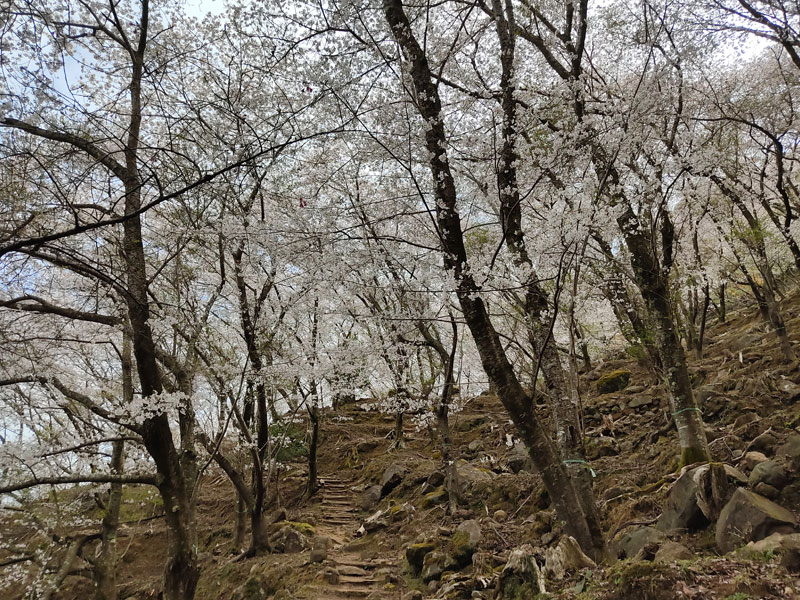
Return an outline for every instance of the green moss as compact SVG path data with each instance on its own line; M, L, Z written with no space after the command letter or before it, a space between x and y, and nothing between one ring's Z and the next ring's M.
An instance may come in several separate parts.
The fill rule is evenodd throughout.
M305 522L285 521L279 521L274 524L274 528L275 527L279 529L284 526L288 526L302 534L308 537L312 537L316 535L316 531L315 527L310 524Z
M436 542L431 541L412 544L406 548L406 559L413 573L418 574L422 568L425 556L436 548Z
M440 487L432 492L424 495L422 499L422 508L431 508L434 506L446 503L449 499L449 494L444 488Z
M700 462L705 462L709 460L707 452L704 448L695 446L690 446L682 449L678 467L679 470L682 467Z
M626 370L617 370L604 374L597 380L596 384L597 390L599 394L605 394L619 391L627 387L630 381L631 372Z

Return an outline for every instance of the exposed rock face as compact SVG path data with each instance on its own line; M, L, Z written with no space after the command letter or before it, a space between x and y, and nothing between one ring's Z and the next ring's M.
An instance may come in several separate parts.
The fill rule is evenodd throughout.
M527 544L511 551L507 562L498 578L496 598L500 600L527 600L537 595L546 593L543 577L535 558L533 547Z
M369 511L374 509L378 504L381 498L382 490L381 486L373 485L366 489L363 495L361 505L362 510Z
M637 555L641 549L650 544L659 545L667 539L664 533L653 527L648 526L635 529L624 535L617 544L622 557L628 558L632 558Z
M626 370L617 370L603 375L598 378L596 384L598 393L603 394L615 392L623 390L630 383L631 372Z
M450 554L454 563L461 568L471 563L472 556L475 551L482 536L481 528L477 520L468 520L461 523L458 527L452 538L450 545Z
M776 455L777 457L786 459L796 471L800 471L800 434L792 434L787 439L785 443L778 448Z
M682 531L686 530L693 531L707 526L717 515L733 492L734 486L743 484L748 480L739 470L729 465L715 463L696 467L683 473L670 490L664 509L656 525L658 529L665 532Z
M716 527L716 542L719 549L723 552L729 552L741 544L751 541L758 541L774 533L791 533L795 531L797 522L793 514L784 508L765 498L753 492L741 488L736 490L731 499L722 512Z
M282 527L279 531L272 535L270 539L274 552L279 553L296 553L301 552L308 546L305 536L290 526L287 525Z
M404 466L396 463L389 466L384 472L381 479L381 498L387 495L401 483L406 474L406 470Z
M749 478L749 483L751 487L755 487L759 483L763 482L779 490L783 488L788 483L790 478L788 471L784 465L777 460L767 460L755 466Z
M422 580L426 583L440 578L445 569L445 565L447 561L447 557L443 552L433 551L425 555L423 562L421 573Z
M693 553L685 546L679 543L671 541L665 541L659 548L655 555L655 562L664 564L671 563L681 560L689 560L695 557Z
M564 536L556 547L546 550L545 567L545 572L555 579L559 580L563 579L567 572L577 570L584 568L591 568L596 567L596 563L590 558L582 552L576 540L570 536Z
M420 573L425 556L436 548L436 544L432 541L420 542L407 547L405 553L407 561L415 573Z

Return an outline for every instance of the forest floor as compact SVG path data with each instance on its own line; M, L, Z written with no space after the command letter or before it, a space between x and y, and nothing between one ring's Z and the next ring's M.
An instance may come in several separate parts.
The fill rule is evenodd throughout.
M515 431L497 398L488 394L463 400L464 406L451 417L453 449L464 494L460 506L450 515L437 475L442 468L438 442L428 429L417 430L407 419L403 444L398 448L392 438L394 419L354 404L324 415L319 454L320 490L309 500L302 499L306 470L301 455L282 464L277 492L283 510L275 513L275 540L288 551L245 559L234 557L235 495L225 476L211 465L203 476L198 494L199 551L202 573L196 598L234 600L362 598L495 598L491 587L512 549L530 543L540 565L564 535L539 479L517 448L508 444ZM637 361L622 354L608 357L580 378L587 451L605 531L617 551L630 533L656 521L679 474L677 433L668 423L669 412L661 383ZM690 359L693 384L703 410L714 460L744 468L744 452L758 450L768 455L800 429L800 368L780 361L777 340L752 307L743 307L723 323L709 327L703 359ZM670 598L735 600L770 598L800 599L800 577L795 567L783 565L775 552L718 552L713 525L670 533L663 539L679 543L690 552L672 561L656 561L644 551L609 565L571 569L561 578L546 577L547 597L608 600L632 598L660 600ZM133 487L126 493L119 539L120 563L119 598L157 599L167 542L157 494L147 487ZM427 583L406 559L408 546L452 540L459 524L469 519L480 524L480 536L470 566L447 572ZM800 351L800 294L787 297L782 308L796 351ZM616 393L598 394L597 377L618 370L631 371L629 385ZM69 600L91 597L91 584L87 578L74 575L54 598ZM31 541L34 534L6 516L0 537L18 548ZM788 483L773 500L796 514L800 508L800 479ZM364 500L371 486L381 485L393 471L398 474L391 490L386 485L382 499ZM309 549L320 535L330 540L322 562L311 562ZM288 530L299 532L299 548L289 548ZM10 598L22 597L26 590L12 585Z

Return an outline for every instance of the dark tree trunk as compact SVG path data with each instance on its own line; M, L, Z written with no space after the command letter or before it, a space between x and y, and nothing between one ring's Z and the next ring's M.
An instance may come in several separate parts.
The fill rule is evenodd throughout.
M498 395L528 448L532 459L541 474L559 516L569 533L574 536L585 552L596 559L604 559L606 555L605 542L599 521L586 514L580 497L556 449L539 422L531 399L524 391L509 362L500 338L492 324L478 287L469 270L459 215L456 208L456 190L446 151L447 142L442 115L441 102L425 55L415 37L401 0L384 0L384 14L393 34L407 61L415 92L415 103L425 123L425 136L433 182L435 186L436 214L445 267L455 278L457 296L489 380L495 384Z

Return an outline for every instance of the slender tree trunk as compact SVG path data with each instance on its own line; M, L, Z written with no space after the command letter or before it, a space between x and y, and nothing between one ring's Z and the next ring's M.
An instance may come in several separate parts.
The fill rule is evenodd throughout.
M122 496L122 483L112 483L105 502L104 511L101 528L101 538L98 556L94 559L95 587L95 600L116 600L117 564L117 533ZM124 441L114 441L112 448L111 468L113 473L121 474L123 469Z
M236 517L234 529L233 545L235 553L241 552L244 546L247 530L247 521L248 511L247 506L241 494L237 490L237 498L235 511L236 513Z
M719 323L725 323L727 315L726 310L726 283L724 282L719 285L718 292L719 298L718 313Z
M308 467L309 470L306 491L306 496L311 497L316 491L318 486L317 465L318 444L319 436L319 423L320 419L316 388L316 384L312 383L313 392L312 401L312 405L308 410L309 417L311 425L311 438L309 446Z

